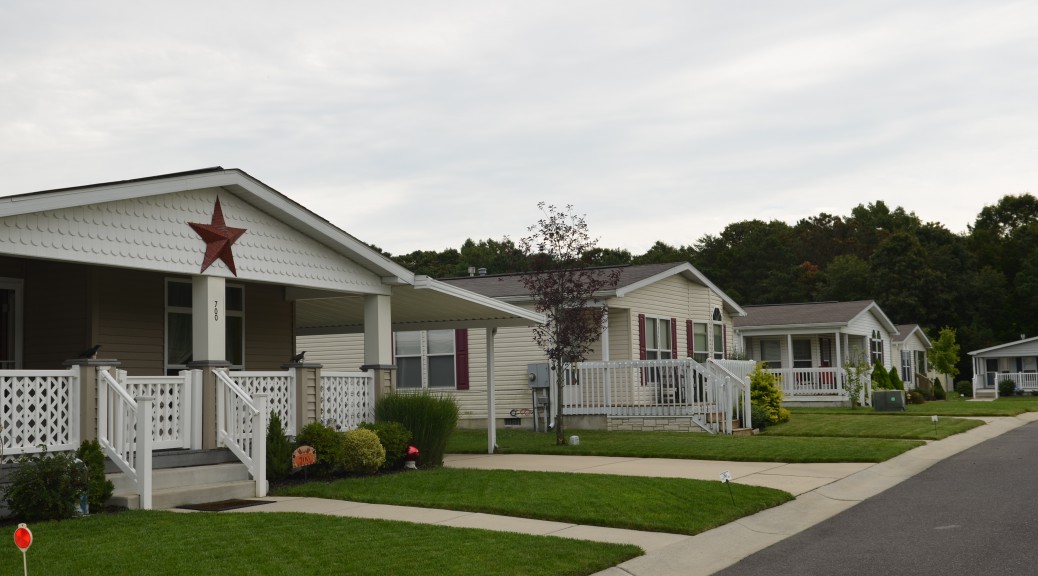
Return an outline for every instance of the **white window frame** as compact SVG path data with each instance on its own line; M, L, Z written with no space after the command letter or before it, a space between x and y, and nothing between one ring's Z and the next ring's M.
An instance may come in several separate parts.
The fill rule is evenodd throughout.
M794 338L792 341L792 356L793 368L811 368L813 365L813 360L811 340L803 338ZM798 347L802 347L806 344L806 356L798 356Z
M885 366L884 346L882 336L878 330L873 330L870 339L870 361L874 364L878 361L880 364Z
M766 363L768 369L782 369L782 355L781 350L782 348L781 341L777 339L761 339L758 344L760 351L760 357L761 361ZM769 349L773 344L775 352L774 357L776 361L772 361L768 359L768 355L765 349L766 343Z
M651 316L645 315L645 348L647 360L662 359L673 359L672 323L671 318Z
M719 308L715 307L712 316L712 330L713 334L712 343L712 354L715 359L724 359L724 330L723 317Z
M707 323L699 322L693 322L693 359L697 362L703 363L710 357L709 341L709 328Z
M174 374L178 371L188 369L187 364L169 364L170 328L170 314L182 314L187 315L189 319L193 317L193 307L169 306L169 285L174 284L185 284L191 289L192 281L187 279L179 278L167 278L164 287L164 299L163 366L166 374ZM242 310L233 310L225 305L225 316L241 318L242 328L239 357L243 360L239 363L233 363L229 366L229 370L244 370L245 344L245 303L244 286L240 284L225 284L225 301L227 303L226 292L233 290L241 291ZM227 342L225 342L225 357L229 356Z
M399 359L404 358L418 358L420 362L421 386L401 386L399 378L397 384L398 389L409 390L427 389L434 390L456 390L458 378L457 369L457 342L455 329L427 331L403 331L394 333L394 345L395 355L399 371ZM452 378L449 385L439 383L432 385L430 381L431 377L431 371L429 365L430 358L443 358L450 357L452 369ZM429 332L450 332L451 352L430 352ZM403 335L412 335L417 333L419 340L419 354L400 354L398 345L398 338Z

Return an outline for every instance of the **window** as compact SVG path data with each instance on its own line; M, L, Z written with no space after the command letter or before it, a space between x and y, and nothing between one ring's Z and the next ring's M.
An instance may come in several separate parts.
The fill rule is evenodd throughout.
M191 281L169 279L166 284L166 356L165 367L167 375L173 375L186 368L193 358L192 313L192 285ZM226 317L225 336L225 360L229 362L232 370L244 370L244 300L242 287L228 285L225 289L225 313Z
M695 323L693 326L693 348L694 352L693 357L696 362L705 362L709 356L708 349L708 326L704 323Z
M779 341L775 340L760 340L761 361L766 363L769 369L779 369L782 367L781 356L781 347Z
M819 341L820 363L820 367L826 367L824 368L832 367L832 340L825 338L820 338Z
M912 355L911 351L905 350L900 350L901 368L901 378L903 382L913 382L912 361Z
M810 340L793 340L793 368L811 368L812 366L811 344Z
M23 283L22 279L0 278L0 369L17 369L21 367L22 326L22 294Z
M397 371L397 387L403 389L436 388L448 388L453 389L459 387L456 372L457 365L456 352L456 334L454 330L431 330L427 331L395 332L395 352Z
M873 330L870 340L870 345L871 359L872 363L877 363L884 364L884 353L882 336L878 330Z
M713 357L716 359L724 359L724 340L725 342L723 319L721 312L719 308L715 308L712 315L713 325Z
M661 318L645 317L645 337L646 359L671 359L673 355L671 320Z

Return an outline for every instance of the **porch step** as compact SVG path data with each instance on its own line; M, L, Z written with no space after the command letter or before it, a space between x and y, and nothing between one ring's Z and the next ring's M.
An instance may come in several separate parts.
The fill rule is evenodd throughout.
M996 399L996 390L992 388L988 389L977 389L974 393L974 399Z
M750 436L754 434L754 429L750 428L740 427L734 427L732 433L733 436Z
M240 463L234 463L153 470L152 508L157 509L172 508L188 504L196 504L238 498L250 498L256 496L256 483L251 479L245 466ZM140 506L140 496L135 492L131 480L122 472L105 475L116 485L110 504L124 507L137 510Z

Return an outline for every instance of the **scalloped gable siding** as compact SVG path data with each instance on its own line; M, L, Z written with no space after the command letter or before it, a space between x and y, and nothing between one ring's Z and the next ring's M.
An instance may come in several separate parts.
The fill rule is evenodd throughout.
M639 355L637 342L638 324L638 314L676 319L678 324L677 337L678 357L687 356L687 337L685 327L685 320L690 319L697 323L712 323L712 315L714 307L721 308L726 333L724 343L730 349L734 341L732 319L724 308L722 298L707 287L691 282L679 275L674 275L632 292L621 298L613 298L609 300L610 308L620 307L629 309L630 313L626 323L629 336L622 349L618 349L611 340L612 360L624 360L637 359ZM711 346L713 340L708 338Z
M0 252L26 257L95 263L100 265L153 270L176 274L199 274L206 246L188 222L211 223L215 200L219 195L227 225L248 230L232 247L239 279L369 293L383 290L380 278L333 250L309 238L225 190L214 188L124 200L0 218ZM218 259L205 273L235 278Z

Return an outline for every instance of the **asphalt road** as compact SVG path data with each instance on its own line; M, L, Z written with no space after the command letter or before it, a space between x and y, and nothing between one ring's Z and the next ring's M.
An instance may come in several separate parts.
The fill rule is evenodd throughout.
M885 575L940 576L986 574L1002 576L1038 574L1038 423L1032 423L1003 434L940 462L921 473L809 529L761 551L716 574L730 576L791 574L828 576L872 574Z

